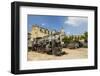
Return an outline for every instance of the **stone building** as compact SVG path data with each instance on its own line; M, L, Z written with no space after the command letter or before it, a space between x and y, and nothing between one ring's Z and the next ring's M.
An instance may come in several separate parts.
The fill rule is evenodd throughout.
M60 41L62 41L62 39L65 35L64 30L63 29L59 30L59 32L55 30L53 30L51 31L45 28L41 27L37 25L33 25L32 28L31 33L30 31L31 35L31 41L33 41L33 39L37 38L41 38L50 40L51 38L56 39L54 38L58 39L56 38L60 37Z
M39 37L43 37L49 35L50 31L48 29L41 27L37 25L33 25L32 27L31 36L31 40L33 40L35 38Z

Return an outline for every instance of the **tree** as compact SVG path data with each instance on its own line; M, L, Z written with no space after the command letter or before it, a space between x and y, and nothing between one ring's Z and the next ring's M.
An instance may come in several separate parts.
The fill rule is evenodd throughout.
M72 36L68 36L70 37L66 36L61 40L65 43L69 43L72 42L74 37Z
M88 40L88 32L84 32L84 33L85 34L81 35L81 39L82 39L87 42Z
M84 35L84 41L87 42L88 40L88 32L85 32Z

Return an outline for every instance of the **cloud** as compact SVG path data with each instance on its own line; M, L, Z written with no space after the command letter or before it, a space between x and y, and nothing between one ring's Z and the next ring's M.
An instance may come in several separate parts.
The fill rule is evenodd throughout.
M42 25L45 25L43 22Z
M68 24L74 26L80 26L82 24L86 24L88 20L88 18L86 17L68 17L68 19L66 19L65 24Z

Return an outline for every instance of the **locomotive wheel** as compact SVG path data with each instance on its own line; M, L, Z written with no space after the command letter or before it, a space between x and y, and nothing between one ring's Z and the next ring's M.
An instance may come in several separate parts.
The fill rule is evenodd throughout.
M52 51L53 50L47 52L48 55L52 55Z
M53 55L57 56L61 56L62 54L60 49L55 48L52 52Z

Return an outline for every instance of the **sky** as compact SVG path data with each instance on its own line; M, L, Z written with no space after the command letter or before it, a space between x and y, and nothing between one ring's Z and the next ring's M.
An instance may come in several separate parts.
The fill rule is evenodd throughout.
M65 34L70 35L79 35L83 34L83 33L88 31L88 17L84 17L74 16L57 16L43 15L28 15L28 32L30 32L32 28L32 25L35 24L39 25L41 27L48 28L46 29L53 30L60 31L63 26L64 30Z

